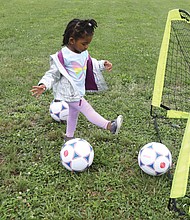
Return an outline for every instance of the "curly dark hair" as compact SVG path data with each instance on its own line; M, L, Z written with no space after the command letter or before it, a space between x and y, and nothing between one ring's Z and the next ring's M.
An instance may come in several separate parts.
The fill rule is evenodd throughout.
M68 45L69 41L69 38L72 37L76 40L85 36L92 36L94 34L94 30L97 26L97 22L93 19L89 19L85 20L78 19L74 18L76 19L71 20L68 24L64 32L63 37L63 42L62 46L67 45Z

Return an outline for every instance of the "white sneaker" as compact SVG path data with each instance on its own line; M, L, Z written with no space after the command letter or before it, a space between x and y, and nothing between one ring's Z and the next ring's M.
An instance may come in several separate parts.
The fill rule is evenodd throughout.
M123 121L123 117L124 116L120 115L117 117L118 118L112 121L111 122L111 130L110 128L111 133L116 134L117 135L121 127Z

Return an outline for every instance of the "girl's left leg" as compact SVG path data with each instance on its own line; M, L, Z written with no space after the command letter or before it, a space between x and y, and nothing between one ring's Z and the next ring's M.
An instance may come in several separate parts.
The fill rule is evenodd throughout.
M119 131L123 121L123 116L121 115L118 116L117 119L116 119L112 121L107 120L95 111L89 103L83 98L78 102L72 102L68 103L69 105L69 115L67 121L66 137L71 138L74 136L74 133L76 129L79 112L80 112L92 123L104 129L110 130L110 132L114 134L118 134Z
M107 127L110 122L110 121L107 120L95 111L89 103L83 98L82 99L80 105L79 107L78 105L78 109L88 120L89 121L99 127L104 128L102 129L107 129Z

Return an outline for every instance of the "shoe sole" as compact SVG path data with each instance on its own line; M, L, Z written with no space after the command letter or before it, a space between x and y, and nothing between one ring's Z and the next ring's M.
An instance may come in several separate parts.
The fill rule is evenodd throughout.
M116 120L117 126L117 128L115 132L116 136L118 134L120 129L123 122L123 116L121 115L119 115Z

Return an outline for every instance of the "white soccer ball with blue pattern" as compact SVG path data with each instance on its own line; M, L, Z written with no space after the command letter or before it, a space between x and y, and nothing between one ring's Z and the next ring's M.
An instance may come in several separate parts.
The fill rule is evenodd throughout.
M49 111L51 116L55 121L60 122L65 122L67 119L69 112L69 108L68 104L64 101L55 101L53 100L50 105Z
M138 163L141 169L146 173L153 176L157 176L161 175L165 173L171 168L172 164L172 156L169 150L164 144L156 142L146 144L144 147L143 146L139 152L138 157Z
M94 151L92 147L86 140L78 138L76 138L68 141L63 145L61 150L60 153L61 162L62 164L67 170L76 172L80 172L84 171L89 167L90 167L93 161L94 157Z

